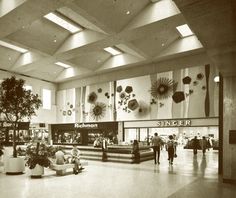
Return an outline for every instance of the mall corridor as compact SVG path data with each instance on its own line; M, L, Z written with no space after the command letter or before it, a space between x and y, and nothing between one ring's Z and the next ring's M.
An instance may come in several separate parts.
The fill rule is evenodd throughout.
M45 175L40 179L32 179L29 175L29 169L26 167L26 173L21 175L8 175L4 174L2 168L0 175L0 184L1 198L11 198L9 197L26 198L30 197L39 198L58 198L75 197L98 198L156 198L154 197L163 198L210 198L236 198L236 189L234 185L230 184L223 184L218 176L218 152L214 150L207 151L204 157L200 151L194 158L191 150L178 148L178 156L175 160L173 166L169 166L167 158L167 152L164 150L161 151L160 165L155 165L152 160L136 164L130 164L94 161L88 161L88 165L83 172L77 175L72 174L72 170L68 171L65 176L56 176L55 172L49 169L45 169Z

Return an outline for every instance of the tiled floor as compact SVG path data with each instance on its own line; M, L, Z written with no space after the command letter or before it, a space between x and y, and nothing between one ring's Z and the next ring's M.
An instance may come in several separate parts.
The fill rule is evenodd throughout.
M12 176L6 175L0 170L0 198L14 197L19 198L65 198L69 197L94 198L164 198L168 197L173 198L224 198L236 198L236 186L228 184L222 184L217 174L218 168L218 155L216 151L209 151L204 157L201 152L194 158L191 150L186 150L178 149L178 156L175 160L173 166L169 166L167 159L167 155L166 151L161 151L161 165L155 165L153 161L149 161L138 164L128 164L104 162L93 161L89 161L89 164L83 172L74 176L70 170L65 176L56 176L54 171L45 168L45 175L40 179L30 179L28 168L25 174Z

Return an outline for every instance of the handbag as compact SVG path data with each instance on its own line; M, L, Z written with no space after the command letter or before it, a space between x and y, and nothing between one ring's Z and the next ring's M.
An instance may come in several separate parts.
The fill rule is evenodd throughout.
M175 152L174 157L175 158L177 158L177 154Z

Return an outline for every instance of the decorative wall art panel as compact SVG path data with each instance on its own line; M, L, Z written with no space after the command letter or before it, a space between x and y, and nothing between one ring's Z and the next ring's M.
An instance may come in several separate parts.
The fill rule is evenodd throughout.
M59 120L64 122L73 120L81 122L108 121L146 120L153 119L191 118L199 118L214 117L218 116L218 108L219 88L218 84L214 82L214 78L217 74L216 70L209 65L204 66L194 67L142 76L110 82L95 84L70 90L58 91L58 114Z
M71 122L75 122L75 110L76 112L75 103L75 89L69 89L67 90L58 91L57 94L57 101L58 107L57 114L58 122L66 122L70 123Z

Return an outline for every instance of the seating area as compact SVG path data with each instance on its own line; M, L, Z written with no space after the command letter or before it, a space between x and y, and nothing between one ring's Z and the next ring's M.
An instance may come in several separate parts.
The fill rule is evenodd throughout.
M56 175L61 176L65 175L68 168L69 169L73 169L74 165L75 164L69 163L61 165L56 164L52 163L54 164L51 164L49 168L56 171ZM82 159L81 164L82 168L83 166L87 166L88 164L88 162L87 161L83 161Z

